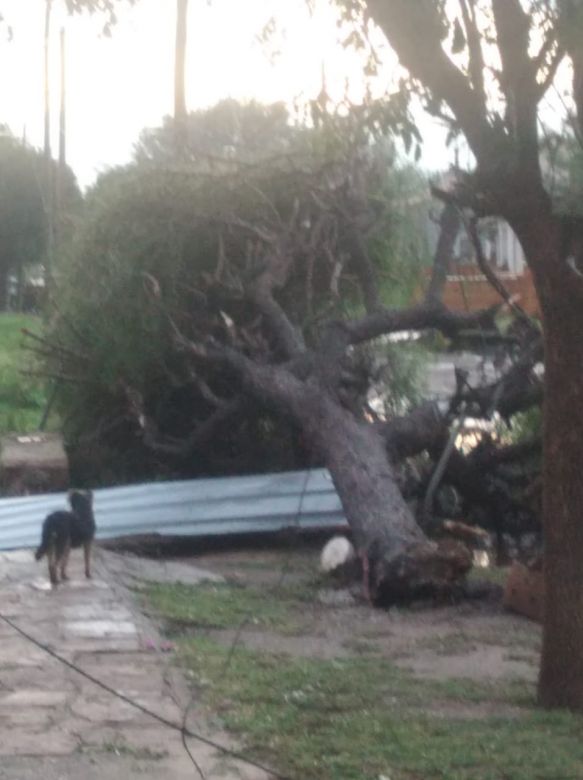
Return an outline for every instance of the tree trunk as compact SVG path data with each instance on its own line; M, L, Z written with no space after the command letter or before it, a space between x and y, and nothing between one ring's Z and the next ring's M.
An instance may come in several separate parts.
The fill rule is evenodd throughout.
M545 347L545 413L544 492L543 507L545 542L545 557L544 562L546 597L542 655L539 686L541 704L583 710L583 364L583 277L566 262L571 250L560 251L560 226L555 223L554 250L550 244L554 234L549 228L536 237L539 261L534 264L539 269L537 284L544 317Z
M371 571L367 583L376 602L385 604L445 592L466 574L472 564L472 557L465 545L451 541L440 543L430 542L418 525L401 494L388 457L385 438L369 424L358 420L338 402L322 383L299 380L285 369L257 364L231 350L224 350L227 363L238 372L244 387L252 396L265 403L276 413L294 420L311 446L325 462L339 495L359 553ZM320 355L323 365L329 356Z
M371 592L376 601L384 604L445 591L468 571L473 561L465 546L454 543L439 544L429 541L418 525L401 494L388 458L384 439L368 424L361 423L323 392L304 405L303 429L306 435L322 455L330 472L355 538L357 550L369 563Z

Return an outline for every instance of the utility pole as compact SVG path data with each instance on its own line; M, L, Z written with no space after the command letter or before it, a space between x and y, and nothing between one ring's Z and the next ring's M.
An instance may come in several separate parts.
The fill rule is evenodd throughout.
M67 109L66 78L66 31L64 25L60 31L60 108L59 131L59 163L62 170L66 165L66 119Z
M188 133L187 122L186 93L185 75L188 31L187 27L188 21L188 0L177 0L176 38L175 57L174 100L174 119L176 150L177 157L182 156L186 150Z
M50 99L51 95L50 84L50 43L52 0L45 0L45 24L44 47L44 149L45 171L45 210L47 222L47 239L45 279L47 294L50 288L55 242L54 185L53 166L51 146L51 114Z
M55 223L56 243L59 244L59 230L64 201L64 191L66 167L66 129L67 109L66 78L66 33L64 25L60 31L60 100L59 123L59 154L57 171L56 204Z

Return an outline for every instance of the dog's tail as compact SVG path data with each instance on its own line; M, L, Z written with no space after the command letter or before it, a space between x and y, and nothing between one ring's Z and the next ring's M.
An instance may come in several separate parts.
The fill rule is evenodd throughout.
M48 552L50 547L54 540L53 538L54 536L47 528L43 528L41 543L35 553L35 560L40 561L43 557Z

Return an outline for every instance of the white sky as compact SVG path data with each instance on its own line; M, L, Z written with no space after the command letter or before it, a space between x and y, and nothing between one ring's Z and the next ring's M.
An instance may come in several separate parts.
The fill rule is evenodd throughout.
M305 0L215 0L210 7L206 0L190 0L187 98L189 110L208 106L227 96L243 99L255 98L265 102L315 96L321 87L321 65L325 63L330 93L342 96L346 78L350 80L354 96L358 97L360 64L356 55L339 47L334 15L325 0L320 0L314 19L308 17ZM175 21L176 0L142 0L132 9L120 9L120 21L109 40L100 36L103 19L85 17L66 20L68 35L68 159L83 186L91 183L100 170L128 160L134 143L143 127L159 125L164 115L172 112ZM2 0L0 7L15 32L12 43L0 39L0 122L7 123L18 136L26 129L28 141L40 147L43 135L43 62L44 0ZM432 169L445 166L453 153L444 149L443 134L426 124L425 164ZM65 17L59 11L59 0L55 0L54 24L53 150L57 149L58 79L58 30ZM275 37L282 51L273 64L255 37L271 16L277 16L279 31ZM390 56L387 61L387 78L395 66Z

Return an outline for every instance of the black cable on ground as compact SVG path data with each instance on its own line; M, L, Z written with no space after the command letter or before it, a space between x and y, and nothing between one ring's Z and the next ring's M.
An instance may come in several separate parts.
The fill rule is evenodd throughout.
M244 630L253 615L250 610L240 622L237 628L221 671L221 675L225 674L230 666L231 662ZM310 477L313 469L309 468L306 472L301 489L297 510L295 514L293 528L296 533L300 530L301 515ZM186 741L188 717L194 702L195 694L193 690L183 712L182 724L181 729L183 746L189 755L191 755ZM288 571L291 558L291 544L284 560L278 580L271 590L274 594L281 588ZM199 771L204 780L204 775Z
M51 648L38 640L20 627L9 618L0 613L0 619L26 640L68 668L80 675L108 693L152 718L168 728L198 741L214 749L223 754L261 770L277 780L293 780L279 773L260 763L224 746L217 742L170 720L124 695L62 656ZM202 771L197 766L198 772Z

